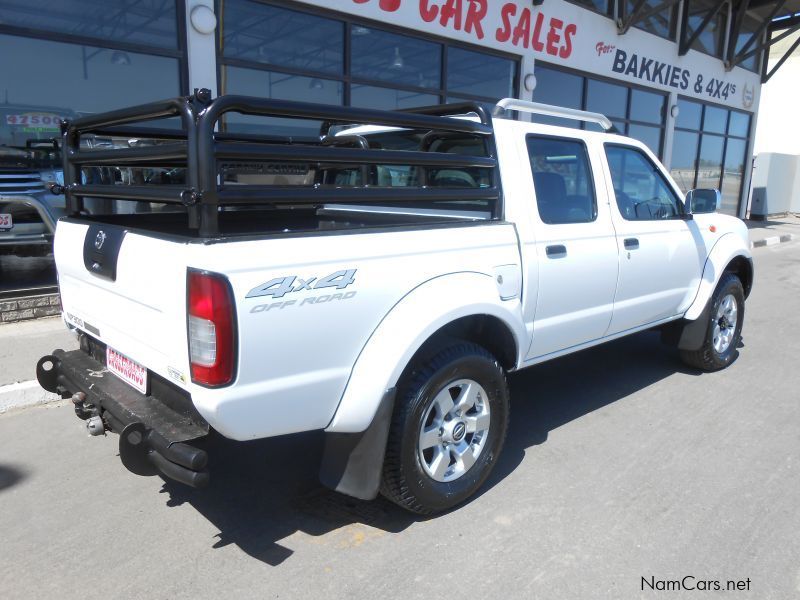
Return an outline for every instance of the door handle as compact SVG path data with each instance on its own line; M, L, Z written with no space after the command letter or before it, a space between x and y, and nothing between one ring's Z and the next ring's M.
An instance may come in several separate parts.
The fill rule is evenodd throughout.
M626 238L624 241L624 247L629 250L639 249L639 240L636 238Z
M565 245L551 245L546 247L546 255L550 258L558 258L563 257L567 255L567 250Z

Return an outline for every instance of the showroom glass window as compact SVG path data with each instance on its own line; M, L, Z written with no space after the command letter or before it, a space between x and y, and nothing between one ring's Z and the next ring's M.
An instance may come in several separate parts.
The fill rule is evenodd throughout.
M611 14L614 6L614 3L609 0L567 0L571 3L607 16Z
M663 0L645 0L639 10L638 15L633 23L633 26L658 36L669 39L675 39L676 21L678 6L677 4L663 8L654 13L651 12L664 4ZM638 2L635 0L626 0L624 3L625 16L633 16Z
M169 0L159 3L125 0L107 0L101 4L87 0L1 0L0 6L0 75L0 144L20 148L58 135L57 118L72 117L151 101L185 93L184 49L179 26L178 3Z
M619 132L639 140L646 144L655 155L661 157L664 137L664 110L666 99L666 94L618 83L586 77L581 75L545 66L538 62L535 69L537 83L533 95L534 101L565 107L587 110L604 114L610 118ZM585 127L591 129L599 129L595 124L584 125L578 121L540 116L535 116L534 121L573 127Z
M716 57L722 57L728 20L728 3L726 2L711 19L692 44L691 48ZM684 35L687 42L700 27L710 11L714 11L719 5L719 0L693 0L684 4L684 8L687 12L684 17L685 29Z
M759 72L761 52L757 51L753 52L758 46L758 41L750 42L752 35L757 32L762 24L762 19L767 18L766 7L754 9L758 13L763 13L756 17L746 13L742 21L740 33L737 37L734 56L744 49L744 55L754 53L741 61L736 65L754 72Z
M379 28L359 22L332 17L326 12L285 7L283 3L260 0L217 0L217 12L221 17L218 38L220 93L237 93L284 99L302 99L306 101L386 109L399 109L464 100L491 101L516 94L519 61L502 54L467 48L457 44ZM315 134L318 123L281 120L249 119L237 115L226 123L229 128L262 128L273 133Z
M679 113L676 122L671 164L671 174L681 189L685 192L694 188L713 188L722 190L722 205L719 211L736 215L742 190L742 181L747 158L746 154L751 118L749 114L681 98L678 102Z

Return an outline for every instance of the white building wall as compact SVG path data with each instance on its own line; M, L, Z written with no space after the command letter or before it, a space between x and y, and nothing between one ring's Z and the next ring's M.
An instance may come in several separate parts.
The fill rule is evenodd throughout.
M761 217L786 213L800 210L800 156L780 153L762 152L756 157L752 180L751 213L754 217Z
M754 145L755 163L753 167L750 207L752 212L767 215L787 212L800 213L800 121L794 117L800 89L800 51L795 51L762 88ZM788 37L771 48L770 53L768 71L774 67L800 35L800 33Z
M800 53L795 52L779 69L763 87L759 109L754 151L756 155L766 152L796 155L800 155L800 119L796 119L798 97L800 96ZM769 68L774 66L800 34L796 34L775 45L770 53Z

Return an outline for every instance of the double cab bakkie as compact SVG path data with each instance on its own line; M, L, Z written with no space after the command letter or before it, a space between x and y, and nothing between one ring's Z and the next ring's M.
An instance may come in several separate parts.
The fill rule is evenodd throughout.
M657 327L689 365L705 371L721 370L737 358L745 305L754 277L747 232L741 220L717 213L718 190L692 190L685 197L646 145L615 133L605 116L510 99L493 106L471 103L386 111L237 96L211 97L204 89L194 95L67 121L62 128L67 216L58 220L55 253L65 323L79 338L80 350L56 350L37 362L40 385L71 400L93 434L118 433L122 463L134 473L164 476L199 488L209 483L208 454L198 441L213 431L232 440L249 440L323 429L322 483L363 500L382 495L418 514L442 511L465 501L483 484L501 452L511 413L505 374L636 332ZM125 129L143 143L106 149L86 148L81 138ZM82 170L107 166L130 171L123 184L87 184ZM86 199L135 204L136 210L86 214ZM540 115L583 121L585 130L535 123ZM170 117L183 127L160 131L140 124ZM304 124L310 135L286 135L286 122ZM228 118L235 113L248 115L247 126Z

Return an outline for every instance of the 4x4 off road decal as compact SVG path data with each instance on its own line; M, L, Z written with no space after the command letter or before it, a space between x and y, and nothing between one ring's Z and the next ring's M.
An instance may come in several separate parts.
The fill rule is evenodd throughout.
M354 283L355 269L350 270L341 270L320 279L313 277L309 279L301 279L295 276L290 276L273 279L253 289L247 294L246 298L270 296L274 298L280 298L288 293L306 290L313 290L332 287L343 289Z
M349 286L355 282L356 269L341 270L319 279L315 277L304 279L294 276L276 278L254 288L247 294L246 298L270 297L274 299L283 298L287 294L304 291L312 291L329 288L341 290ZM356 295L355 290L344 293L332 293L306 297L299 302L293 299L257 305L251 308L250 313L265 312L274 308L281 309L294 305L301 306L313 304L320 304L333 301L350 299Z

